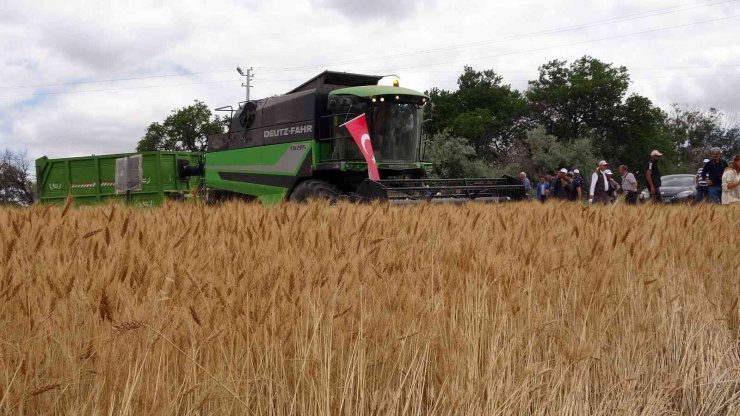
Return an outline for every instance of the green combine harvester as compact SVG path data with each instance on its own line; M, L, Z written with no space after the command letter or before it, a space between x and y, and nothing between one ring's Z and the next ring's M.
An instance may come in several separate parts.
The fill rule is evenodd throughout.
M515 178L485 179L427 179L432 164L423 161L422 133L424 106L428 104L428 97L417 91L401 87L376 85L384 77L325 71L282 96L243 103L233 113L228 133L210 137L202 171L205 177L205 185L216 199L235 196L260 199L263 203L287 200L300 202L310 198L345 199L360 201L381 199L404 203L427 200L446 202L460 202L472 199L483 201L524 198L522 183ZM368 180L368 167L359 148L343 124L361 114L365 114L381 180Z
M228 133L209 136L206 154L181 155L177 157L177 184L159 187L159 202L169 195L187 199L192 192L204 192L207 200L213 202L228 199L258 200L264 203L273 203L286 200L300 202L315 198L357 201L387 200L395 203L489 201L515 200L526 197L520 180L508 177L473 179L431 179L427 177L432 165L423 161L422 129L424 108L429 98L422 93L402 87L377 85L383 77L325 71L282 96L241 103L236 109L230 106L219 108L232 113ZM343 124L362 114L366 117L380 180L368 180L368 166L359 148ZM134 189L128 194L136 197L138 192L136 172L116 172L130 179ZM55 191L67 191L76 196L73 189L62 188ZM187 183L191 191L180 192ZM41 201L45 200L45 188L41 193ZM38 176L40 185L43 176L39 170ZM142 176L147 176L145 163ZM129 189L122 185L118 189Z

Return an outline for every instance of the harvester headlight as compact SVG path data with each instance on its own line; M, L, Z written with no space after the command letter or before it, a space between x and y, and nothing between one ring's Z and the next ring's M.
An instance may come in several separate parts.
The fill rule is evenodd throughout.
M395 99L398 100L401 98L397 95L396 97L395 95Z
M381 97L380 100L382 102L384 102L384 97Z
M374 104L376 102L376 98L373 97L371 100Z

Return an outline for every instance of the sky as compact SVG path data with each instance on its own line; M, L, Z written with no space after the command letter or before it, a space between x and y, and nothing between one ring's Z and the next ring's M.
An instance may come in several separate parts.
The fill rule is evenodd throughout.
M718 108L726 113L730 122L740 120L740 0L627 0L617 1L595 0L530 0L485 2L466 0L347 0L137 1L29 1L0 2L0 148L26 152L31 159L45 155L52 158L132 151L150 123L163 120L173 110L201 100L213 109L242 102L246 93L235 67L254 68L252 99L284 93L326 69L391 76L380 82L389 84L397 76L402 86L423 91L433 87L453 90L465 64L478 70L492 69L503 76L504 82L523 92L542 64L554 59L572 61L586 55L627 67L631 76L630 92L646 96L668 112L673 102L694 109Z

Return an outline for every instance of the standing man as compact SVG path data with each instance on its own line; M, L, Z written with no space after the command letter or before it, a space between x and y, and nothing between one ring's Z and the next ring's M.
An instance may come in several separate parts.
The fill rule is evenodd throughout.
M661 175L659 169L658 163L663 154L657 150L653 150L649 156L651 157L646 166L645 178L648 184L648 188L653 202L662 202L662 198L660 193L661 181Z
M531 183L527 176L525 172L520 172L519 177L519 178L522 182L525 190L527 200L531 198L531 192L532 188Z
M728 166L728 163L721 158L721 151L718 147L714 147L710 149L711 155L711 160L706 162L702 171L701 178L706 180L708 187L708 193L710 202L717 204L721 204L722 188L722 176L725 170Z
M547 200L547 195L550 185L549 181L544 177L546 176L541 176L538 184L536 190L537 197L539 201L543 203Z
M592 175L591 180L589 196L589 203L598 204L609 204L609 180L607 177L605 172L608 168L608 164L605 160L599 161L598 167Z
M546 188L545 195L546 199L552 198L551 197L551 189L553 181L554 178L552 173L551 172L544 174L545 179L547 183L548 184Z
M634 205L637 203L638 191L637 193L638 187L637 181L633 173L629 172L626 165L619 165L619 171L622 178L622 182L621 186L623 191L625 195L625 202L630 205Z
M569 200L572 189L572 185L570 180L567 175L568 171L563 167L558 173L557 177L554 181L550 189L552 197L563 200Z
M573 172L574 175L573 180L574 193L573 194L576 201L582 201L583 195L584 181L580 174L579 169L574 169Z
M708 196L708 185L706 179L702 179L702 175L704 167L711 159L704 159L703 162L702 167L699 168L695 179L696 191L697 191L696 196L696 202L703 202Z

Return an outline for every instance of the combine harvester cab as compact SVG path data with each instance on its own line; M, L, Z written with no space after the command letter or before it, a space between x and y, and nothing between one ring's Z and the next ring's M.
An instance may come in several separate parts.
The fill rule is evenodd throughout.
M205 183L210 201L228 198L258 199L265 204L285 200L300 202L311 198L346 199L357 201L386 200L399 203L434 202L495 201L524 198L524 190L520 181L512 178L490 179L426 179L432 164L423 161L422 142L423 109L428 103L428 97L414 90L395 86L376 85L384 77L326 71L282 96L241 103L232 113L229 133L209 137L204 169ZM343 124L364 113L381 180L368 180L368 166L358 146Z

